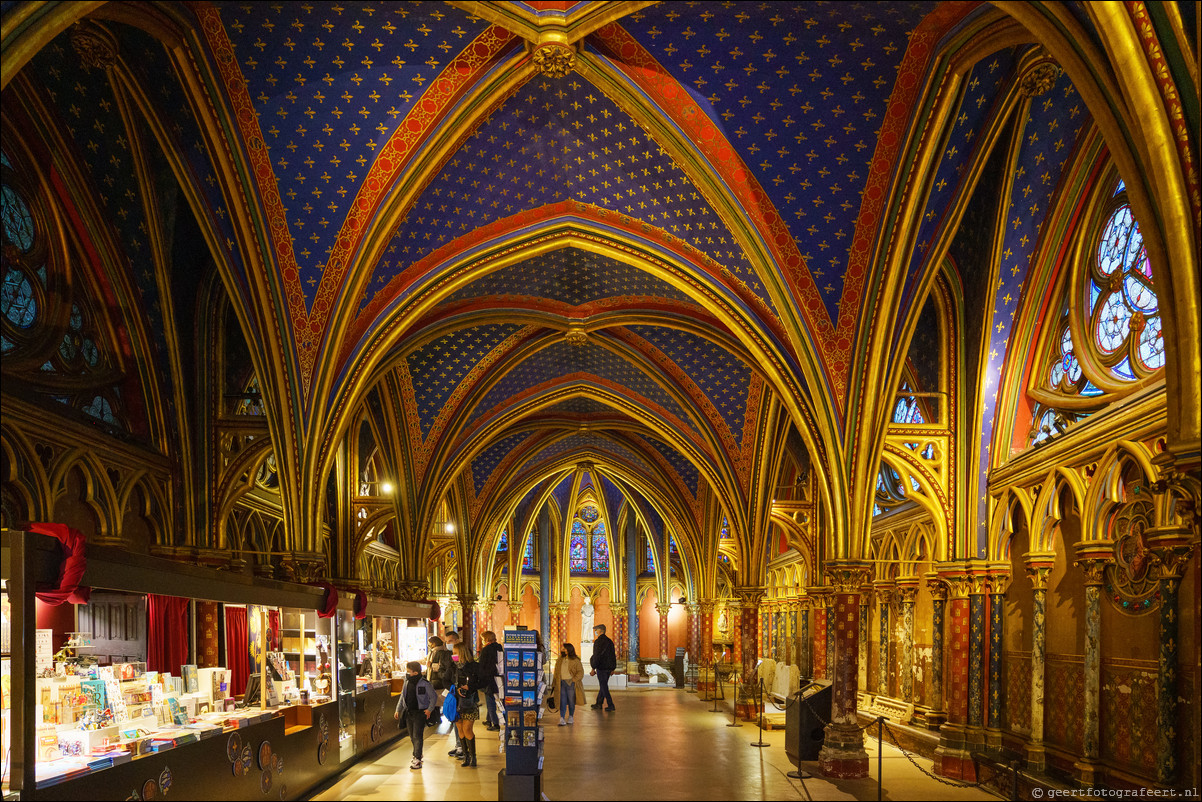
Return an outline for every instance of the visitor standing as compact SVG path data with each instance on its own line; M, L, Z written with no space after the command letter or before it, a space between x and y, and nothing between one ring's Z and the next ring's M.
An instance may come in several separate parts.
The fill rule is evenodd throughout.
M556 662L553 674L554 680L552 687L559 696L560 726L574 723L574 710L578 701L582 704L585 702L583 687L583 667L572 643L564 643L559 657Z
M479 692L482 687L479 666L472 658L471 653L466 644L461 642L454 645L453 653L454 666L452 688L456 696L457 710L455 725L464 753L462 766L476 766L476 748L473 730L475 721L479 720Z
M402 721L408 732L412 749L411 769L418 769L422 768L424 735L427 724L436 709L438 695L429 681L422 676L422 665L416 661L407 662L407 673L394 718Z
M447 688L452 664L451 653L446 647L443 640L437 636L431 636L428 640L429 650L427 661L426 677L435 691L442 691Z
M613 641L607 637L605 625L597 625L593 627L594 639L593 653L590 662L591 669L590 674L598 676L599 688L597 700L591 707L598 710L607 703L606 709L611 712L616 709L608 687L609 679L616 667L616 651Z
M481 636L483 645L479 652L479 668L484 685L483 689L485 697L486 711L486 730L497 732L500 728L497 703L498 685L496 678L500 676L501 646L497 641L495 633L491 631L484 631Z

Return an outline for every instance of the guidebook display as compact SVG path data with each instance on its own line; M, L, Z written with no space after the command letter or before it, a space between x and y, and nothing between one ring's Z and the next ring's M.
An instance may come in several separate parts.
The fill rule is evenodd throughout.
M536 649L535 630L506 630L504 636L505 683L504 688L506 774L511 775L535 775L542 767L542 733L539 726L540 689L543 685L543 666L541 653Z

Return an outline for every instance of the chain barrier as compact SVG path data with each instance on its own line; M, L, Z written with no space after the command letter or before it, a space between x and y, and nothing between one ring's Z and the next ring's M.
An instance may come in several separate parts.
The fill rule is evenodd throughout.
M927 770L916 762L910 752L900 745L900 741L886 722L885 728L892 740L892 745L901 752L914 767L927 776L945 785L960 788L980 788L986 784L986 780L981 780L974 783L965 783L951 780L938 776Z
M915 768L924 774L941 783L952 787L963 788L980 788L987 784L987 780L981 780L974 783L965 783L946 779L932 773L916 762L913 755L901 745L900 741L886 721L884 727L893 743L889 744L899 750ZM779 711L786 712L798 699L824 727L831 723L822 717L809 703L807 698L798 694L793 694L786 702L783 708L769 695L770 703ZM879 717L856 729L862 732L866 731L880 720L885 721L883 717Z

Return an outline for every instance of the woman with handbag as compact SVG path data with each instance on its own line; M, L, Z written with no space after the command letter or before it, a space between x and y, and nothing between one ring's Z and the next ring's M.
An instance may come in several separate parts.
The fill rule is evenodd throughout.
M461 642L455 644L452 657L454 666L452 672L449 693L454 693L457 706L455 724L464 752L462 767L477 766L476 746L473 730L475 721L479 719L479 692L483 686L482 674L479 664L475 662L466 644Z
M577 703L585 704L583 684L583 666L572 644L564 643L559 657L556 662L553 674L552 690L558 695L558 704L560 713L559 726L574 723L574 710Z

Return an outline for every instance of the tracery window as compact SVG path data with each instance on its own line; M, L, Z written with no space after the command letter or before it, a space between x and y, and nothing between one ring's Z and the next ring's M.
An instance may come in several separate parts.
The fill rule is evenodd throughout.
M66 257L50 249L45 210L41 210L37 194L26 183L6 152L0 159L0 229L3 241L0 250L0 353L5 355L5 372L20 374L25 384L46 396L111 427L129 431L121 391L122 378L100 335L101 328L86 295L86 287L72 287L49 281L48 263L54 258L61 262Z
M609 552L605 523L601 521L598 508L592 504L586 504L578 509L574 517L569 544L569 569L571 573L600 573L609 571Z
M499 540L497 550L499 552L506 552L508 549L508 533L507 528L503 528Z
M522 569L525 571L532 571L535 569L534 556L534 542L537 533L532 529L527 539L526 549L523 558Z
M1041 443L1120 395L1155 377L1165 364L1162 319L1147 252L1139 225L1128 202L1125 186L1120 180L1101 208L1097 224L1086 231L1078 262L1063 282L1057 324L1047 337L1042 369L1034 371L1029 391L1035 402L1028 440L1030 446Z

